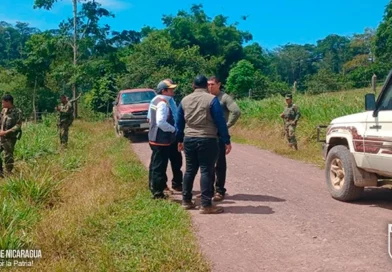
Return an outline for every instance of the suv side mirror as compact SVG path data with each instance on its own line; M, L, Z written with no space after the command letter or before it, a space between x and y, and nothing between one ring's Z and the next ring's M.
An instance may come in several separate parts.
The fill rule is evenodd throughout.
M376 108L375 95L371 93L365 95L365 110L368 111L374 111Z
M112 104L114 105L112 106L116 106L118 104L115 100Z

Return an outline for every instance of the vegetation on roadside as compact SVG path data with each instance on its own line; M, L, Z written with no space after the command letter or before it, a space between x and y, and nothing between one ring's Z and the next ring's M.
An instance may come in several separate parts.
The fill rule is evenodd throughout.
M25 125L22 140L16 145L16 155L17 161L15 174L0 181L0 249L42 249L43 259L34 261L32 271L208 271L209 267L201 255L193 233L189 214L178 205L169 201L156 201L151 199L147 184L147 171L130 149L128 140L114 137L110 121L87 122L78 120L72 125L69 146L65 151L60 149L53 117L46 117L42 123Z
M283 122L279 115L283 110L285 103L284 98L278 96L260 101L247 99L237 101L242 111L242 115L239 122L233 128L231 132L235 141L255 145L264 149L270 150L282 155L323 166L324 162L321 156L321 143L317 143L317 125L327 125L335 118L346 115L364 111L364 95L370 92L370 89L359 89L357 90L347 91L316 95L311 95L297 94L293 96L294 103L298 105L302 116L298 124L296 134L298 142L299 151L295 151L289 148L284 137ZM321 137L323 138L325 130L321 130Z

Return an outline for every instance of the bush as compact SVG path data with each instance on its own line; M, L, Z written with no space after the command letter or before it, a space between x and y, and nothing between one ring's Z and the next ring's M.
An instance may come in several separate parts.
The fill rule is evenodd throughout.
M344 90L351 89L354 83L344 78L340 75L334 73L329 70L325 69L320 69L318 73L314 75L307 76L305 80L305 86L308 93L313 94L318 94L326 92Z
M241 60L230 70L226 86L228 93L232 94L234 97L239 98L247 97L249 93L249 89L252 89L254 85L254 80L255 70L253 65L249 61L245 60Z

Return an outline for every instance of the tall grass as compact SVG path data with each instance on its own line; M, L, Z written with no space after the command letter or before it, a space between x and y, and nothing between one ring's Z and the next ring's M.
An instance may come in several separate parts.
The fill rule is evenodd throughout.
M298 105L302 114L301 123L309 123L313 125L324 123L329 123L332 119L340 116L359 112L364 110L364 95L370 91L369 89L360 89L362 90L349 91L334 93L328 93L317 95L307 95L299 94L293 96L294 103ZM285 103L284 98L276 96L274 97L259 101L247 99L238 101L238 103L241 108L243 115L243 122L246 122L250 118L255 118L261 121L269 123L282 123L281 119L279 115L283 110Z
M17 143L14 155L17 161L33 161L41 157L49 155L56 154L58 150L56 138L58 134L56 126L56 117L53 115L47 115L49 116L44 116L42 122L37 124L31 123L24 123L22 129L23 132L22 137Z
M48 116L39 124L24 124L22 140L16 144L16 162L14 174L0 181L0 249L42 249L43 259L34 262L33 271L209 271L209 267L200 253L192 230L190 216L178 204L167 201L152 201L147 184L147 171L131 150L127 140L115 137L110 121L88 122L77 120L71 128L68 147L65 151L59 147L59 139L54 117ZM16 271L25 269L14 267Z
M56 116L50 115L43 118L42 122L38 123L25 123L22 128L23 132L22 138L16 143L14 155L15 159L15 167L13 175L8 176L0 181L0 205L2 213L0 219L0 249L5 249L24 248L32 246L32 237L31 233L41 216L42 212L46 209L50 209L59 203L59 194L64 178L66 178L69 172L75 171L81 167L84 162L81 158L81 154L87 151L85 147L87 142L86 135L83 131L71 135L79 140L70 139L70 150L61 150L59 144L59 136L56 125Z
M60 194L63 201L62 205L50 211L37 227L36 243L45 253L45 258L32 270L37 271L209 271L209 267L200 254L191 227L189 214L177 204L169 201L156 201L152 199L147 184L148 172L130 149L129 142L124 138L120 139L114 136L110 122L101 123L83 123L83 130L91 139L88 145L89 152L83 156L86 162L80 171L71 174L65 181Z
M232 133L235 140L256 145L290 157L322 165L323 163L320 153L320 144L316 142L317 136L316 126L321 125L327 125L335 118L346 115L364 111L364 95L370 92L370 89L360 89L356 90L333 93L328 93L317 95L296 94L293 98L294 102L299 108L302 116L298 124L296 135L299 142L300 152L292 152L287 147L283 134L283 121L279 115L283 111L285 104L284 98L280 97L274 97L260 101L246 99L237 101L242 111L242 115L238 124L233 128Z

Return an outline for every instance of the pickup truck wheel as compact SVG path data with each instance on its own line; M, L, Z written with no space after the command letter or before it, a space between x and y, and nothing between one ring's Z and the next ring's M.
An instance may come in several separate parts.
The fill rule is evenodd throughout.
M326 181L328 189L330 193L333 198L342 201L352 201L358 199L361 195L364 189L363 187L358 187L354 185L354 176L352 166L352 157L348 148L342 145L339 145L332 148L329 152L326 161Z

